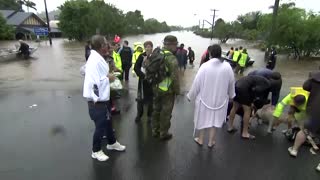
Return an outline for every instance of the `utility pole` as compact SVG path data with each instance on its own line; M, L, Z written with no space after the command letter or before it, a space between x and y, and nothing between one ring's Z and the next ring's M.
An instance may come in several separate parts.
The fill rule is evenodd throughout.
M45 8L47 23L48 31L48 35L50 46L52 45L51 32L49 21L48 13L47 9L47 5L46 0L44 0Z
M204 24L205 20L203 20L202 25L202 30L204 30Z
M276 27L277 21L277 17L279 6L280 0L275 0L275 3L273 7L273 11L272 24L271 31L269 39L271 39L273 37L274 31Z
M213 38L213 33L215 22L216 11L219 11L216 9L212 9L210 10L214 12L213 15L212 23L211 36L211 41Z

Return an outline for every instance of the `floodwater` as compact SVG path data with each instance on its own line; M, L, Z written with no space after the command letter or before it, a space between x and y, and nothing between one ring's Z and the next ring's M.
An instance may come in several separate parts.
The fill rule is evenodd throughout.
M82 78L79 72L80 66L84 64L84 44L60 39L54 39L52 47L44 42L39 44L29 42L33 46L39 46L38 50L30 60L14 60L0 63L0 180L103 180L108 179L113 180L151 180L172 179L176 180L203 179L224 179L228 180L239 179L280 180L319 179L319 175L313 170L320 161L319 157L311 155L308 148L302 148L297 158L293 159L288 155L287 148L293 144L285 139L281 132L283 125L271 135L266 133L266 126L253 124L249 130L258 138L253 141L241 140L239 131L232 135L228 134L225 127L217 131L217 143L214 148L210 150L206 146L200 147L193 142L193 105L182 96L178 96L173 110L170 130L173 134L173 139L167 142L160 142L152 137L150 127L144 118L140 124L133 122L136 115L137 78L131 77L122 98L116 103L122 114L113 117L114 128L116 132L117 140L127 146L126 152L122 153L112 152L103 149L110 158L107 162L101 163L91 159L92 135L95 127L89 117L87 104L82 95ZM307 77L309 72L318 68L320 62L303 61L299 62L291 61L279 58L277 68L283 75L283 95L289 91L288 86L300 86ZM198 66L200 56L210 43L217 43L194 35L190 32L173 32L181 43L185 43L186 47L191 46L195 51L197 59L195 69L188 68L183 79L183 93L189 89ZM249 47L253 44L237 40L223 46L224 51L233 46L247 46L250 54L256 61L252 69L264 66L263 58L265 53ZM155 34L126 37L131 44L136 41L152 40L155 45L159 45L166 34ZM14 47L15 42L0 42L0 47ZM239 120L235 123L239 130Z
M33 54L33 58L29 60L13 60L5 62L0 62L0 90L35 89L61 89L78 88L82 80L79 74L79 67L84 64L84 43L72 42L62 39L53 39L53 45L49 46L48 42L43 42L39 43L29 42L31 46L37 46L39 47L38 51ZM315 70L319 67L320 62L312 61L301 61L289 60L284 56L279 56L276 68L283 76L283 91L288 93L287 87L294 86L300 86L307 77L309 72ZM173 32L169 34L177 36L179 43L184 43L186 48L190 46L192 47L196 54L196 65L194 69L189 71L193 72L197 71L200 57L209 44L218 43L217 39L212 40L195 35L191 32ZM247 70L248 71L265 66L263 59L264 55L264 52L253 48L252 44L241 40L231 40L226 44L222 44L223 50L227 51L232 46L236 47L240 46L247 47L250 55L256 61L253 67ZM143 42L149 40L153 42L155 46L161 45L162 41L166 34L155 34L151 35L143 35L124 37L131 45L135 42ZM0 48L13 48L16 42L11 41L7 42L3 41L0 44ZM193 79L188 79L188 81Z

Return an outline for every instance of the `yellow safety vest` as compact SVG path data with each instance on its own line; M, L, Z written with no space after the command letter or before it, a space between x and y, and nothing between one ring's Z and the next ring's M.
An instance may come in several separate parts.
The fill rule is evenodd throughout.
M238 58L240 54L240 52L238 51L234 51L233 54L233 61L236 62L237 62Z
M245 67L248 56L248 54L242 53L241 52L241 57L238 63L241 67Z
M120 54L114 51L113 52L113 58L115 65L115 67L121 71L122 73L122 65L121 58Z
M301 111L306 111L307 104L310 92L303 90L303 88L301 87L291 87L291 92L279 103L277 105L274 111L273 116L279 118L283 112L285 107L288 105L294 106L294 97L296 97L298 95L302 95L306 98L306 102L302 105L298 107L295 108L297 108Z
M158 84L159 89L163 91L168 91L170 86L172 83L172 79L170 77L166 77L162 82ZM164 53L167 54L172 54L172 52L165 50L164 49ZM166 70L168 73L168 69L166 66ZM171 73L173 73L172 71Z

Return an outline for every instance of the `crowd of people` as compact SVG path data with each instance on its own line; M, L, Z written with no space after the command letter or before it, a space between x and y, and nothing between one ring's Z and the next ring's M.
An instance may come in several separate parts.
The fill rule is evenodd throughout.
M235 62L230 64L222 56L222 48L218 45L213 45L208 47L201 60L201 66L196 75L190 90L186 96L188 100L195 103L194 120L194 140L199 146L203 145L205 131L209 130L209 138L208 147L213 148L216 142L215 137L217 128L221 128L226 121L228 121L227 132L232 133L237 130L234 125L236 114L241 115L241 139L252 140L257 138L249 132L250 123L254 118L259 117L257 112L267 106L271 106L270 111L272 117L269 121L268 133L272 133L280 123L288 123L288 128L284 133L289 134L293 128L299 127L299 131L296 135L294 145L288 149L290 155L297 156L298 149L307 139L312 145L314 151L319 149L312 139L320 131L320 118L317 110L320 100L320 70L310 74L310 78L300 87L291 87L289 94L279 101L282 79L281 74L270 68L263 68L255 70L235 81L235 73L242 73L249 58L246 48L233 48L227 53L227 57ZM147 120L151 124L153 137L164 141L172 139L172 135L169 131L171 118L176 96L180 94L180 76L184 73L188 59L192 66L195 59L194 51L189 47L187 52L182 44L178 47L178 39L170 34L163 39L163 48L155 47L151 41L135 44L133 49L129 47L128 41L124 41L123 46L114 41L108 42L103 36L95 35L88 46L91 50L86 52L87 59L83 91L83 96L88 100L89 114L96 126L93 138L92 158L105 162L109 157L102 151L101 144L102 138L106 137L108 142L107 149L111 150L124 151L126 147L117 142L112 125L112 102L110 85L117 77L128 82L130 67L139 79L137 97L137 113L135 121L140 122L144 112L144 107L147 106ZM286 117L282 115L286 106L290 107ZM268 99L271 92L271 100ZM274 49L274 58L276 53ZM320 172L320 163L318 168Z

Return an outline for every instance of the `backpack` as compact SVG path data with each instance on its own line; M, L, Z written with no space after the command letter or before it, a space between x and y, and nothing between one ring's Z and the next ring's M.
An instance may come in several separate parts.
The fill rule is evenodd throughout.
M160 48L156 48L152 53L147 59L145 63L145 67L146 73L145 80L149 82L151 84L158 84L162 82L168 75L166 68L165 57L165 53Z

